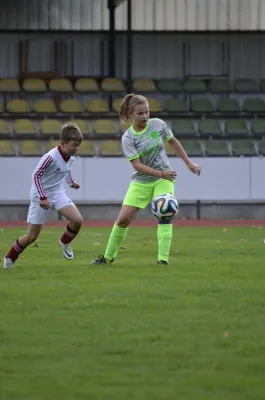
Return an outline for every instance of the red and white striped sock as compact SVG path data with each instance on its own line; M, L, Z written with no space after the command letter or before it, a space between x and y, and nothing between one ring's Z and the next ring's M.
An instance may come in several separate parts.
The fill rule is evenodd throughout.
M61 238L60 239L63 244L67 244L69 243L77 236L78 232L74 232L69 226L70 225L67 225L66 230L63 234Z
M13 262L15 262L20 254L24 251L25 247L21 246L18 240L16 240L16 241L11 248L6 256L6 258L10 258Z

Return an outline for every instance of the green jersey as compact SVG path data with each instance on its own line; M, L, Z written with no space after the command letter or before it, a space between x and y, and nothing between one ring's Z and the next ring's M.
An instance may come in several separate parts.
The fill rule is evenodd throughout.
M124 154L129 161L139 158L143 164L157 170L169 170L171 169L163 142L170 140L174 135L165 122L157 118L149 119L147 125L143 131L139 132L135 132L132 125L129 129L127 129L122 138L122 146ZM132 176L133 181L142 183L155 181L161 179L157 177L145 174L135 171Z

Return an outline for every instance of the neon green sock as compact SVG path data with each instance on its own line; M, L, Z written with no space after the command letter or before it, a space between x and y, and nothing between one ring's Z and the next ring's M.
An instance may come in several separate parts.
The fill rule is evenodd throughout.
M104 257L109 261L116 257L120 246L123 240L127 234L128 228L122 228L118 227L115 222L115 224L114 225L108 241L108 242Z
M172 223L168 224L158 224L157 230L158 246L158 259L159 261L164 260L168 262L170 248L171 246L172 234L173 228Z

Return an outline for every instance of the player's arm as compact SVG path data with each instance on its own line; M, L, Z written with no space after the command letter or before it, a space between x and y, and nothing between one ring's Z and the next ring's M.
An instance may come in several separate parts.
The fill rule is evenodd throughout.
M174 171L170 171L166 170L166 171L157 170L146 165L142 163L141 162L139 157L136 158L131 160L130 161L137 172L138 172L149 175L165 179L170 180L174 179L176 175L176 172Z
M46 209L48 209L50 206L42 181L42 177L49 172L49 168L53 161L52 157L49 155L45 158L40 160L33 177L36 188L37 189L40 200L40 207Z
M68 173L66 177L66 182L71 188L78 189L80 188L80 185L73 180L70 169L69 169Z
M186 164L189 169L189 170L198 175L200 175L200 170L201 172L200 166L190 161L187 154L179 141L173 136L167 141L179 156Z

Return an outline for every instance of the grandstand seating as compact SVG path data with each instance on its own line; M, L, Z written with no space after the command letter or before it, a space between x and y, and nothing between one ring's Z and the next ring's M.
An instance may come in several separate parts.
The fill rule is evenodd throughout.
M44 80L36 76L34 78L16 79L0 79L0 156L23 155L41 155L49 148L58 142L61 125L70 120L78 124L84 135L85 139L79 152L80 156L121 156L120 137L127 127L119 124L118 113L122 98L126 93L126 81L118 78L108 77L99 78L91 77L53 77ZM265 155L265 79L257 81L245 77L232 81L226 77L187 77L183 79L155 79L140 77L133 80L133 91L147 96L150 105L151 117L160 117L168 123L175 136L179 137L189 156L246 156ZM174 155L174 151L166 144L168 155Z

